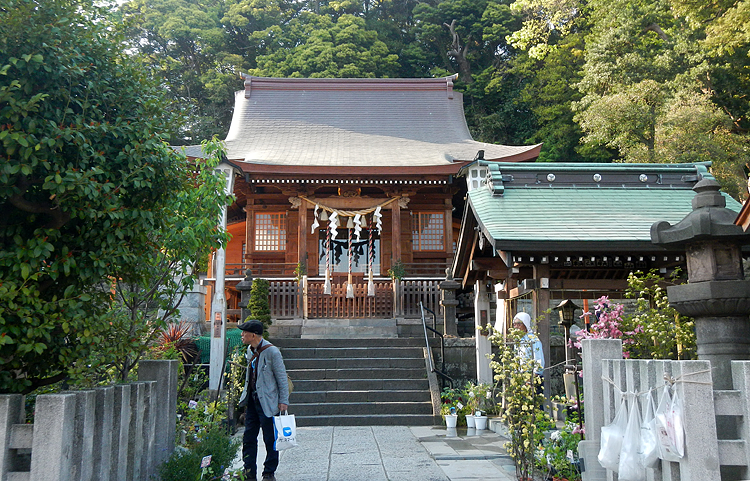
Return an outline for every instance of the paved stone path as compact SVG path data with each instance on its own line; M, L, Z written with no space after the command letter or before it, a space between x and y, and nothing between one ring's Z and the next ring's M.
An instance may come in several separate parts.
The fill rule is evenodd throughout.
M459 430L449 430L443 427L367 426L338 426L334 427L299 427L297 438L300 446L280 452L280 463L276 475L278 481L462 481L474 480L495 481L511 481L515 479L512 460L508 457L503 447L507 439L491 431ZM261 467L266 452L260 438L258 463ZM242 466L239 455L233 466L236 470Z

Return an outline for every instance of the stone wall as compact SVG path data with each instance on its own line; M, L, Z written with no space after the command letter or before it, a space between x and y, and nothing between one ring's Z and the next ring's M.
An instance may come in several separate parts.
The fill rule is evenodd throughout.
M139 382L98 388L91 390L42 395L37 397L33 424L25 424L24 398L21 394L0 395L0 478L18 481L131 481L150 479L156 473L156 469L173 451L175 438L177 379L178 361L141 361L139 368Z

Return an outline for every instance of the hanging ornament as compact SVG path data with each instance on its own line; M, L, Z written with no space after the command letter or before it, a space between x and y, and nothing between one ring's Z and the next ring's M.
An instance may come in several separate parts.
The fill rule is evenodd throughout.
M318 227L319 227L318 216L319 205L315 204L314 215L314 220L311 227L311 232L313 235Z
M367 218L365 214L364 213L361 217L361 227L365 229L368 227Z
M329 223L329 228L327 229L326 244L325 246L326 250L326 260L325 277L324 288L323 295L331 295L330 265L331 238L331 226Z
M352 275L352 262L353 254L352 250L353 238L353 232L352 228L349 228L348 233L348 275L346 293L346 298L354 298L354 291ZM349 219L349 223L353 223L350 217Z
M361 239L362 221L363 216L359 214L355 214L353 222L354 226L354 234L358 243Z
M373 229L369 229L368 252L368 287L367 292L369 297L375 297L375 288L373 276L374 250L373 233Z
M328 214L326 210L323 210L320 216L320 220L323 221L328 221L329 219Z
M378 233L381 233L382 227L382 221L381 206L378 206L375 211L373 215Z
M347 229L351 229L354 228L354 224L352 218L350 217L348 217L346 228L347 226Z
M330 214L329 219L329 226L331 233L331 237L334 241L337 237L338 233L337 229L339 225L339 222L338 215L335 211Z

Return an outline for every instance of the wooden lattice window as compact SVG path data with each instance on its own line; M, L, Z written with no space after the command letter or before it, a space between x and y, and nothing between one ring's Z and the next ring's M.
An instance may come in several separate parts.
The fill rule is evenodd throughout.
M255 213L255 251L282 251L286 249L286 213Z
M413 251L444 251L445 226L444 221L444 214L441 212L414 212L412 219L412 229Z

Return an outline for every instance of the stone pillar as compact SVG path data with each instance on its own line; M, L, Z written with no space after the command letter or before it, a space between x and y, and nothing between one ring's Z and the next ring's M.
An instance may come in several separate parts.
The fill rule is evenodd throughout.
M38 396L36 402L33 436L30 479L37 481L71 481L72 456L75 427L76 395L72 394L51 394Z
M444 313L444 335L458 337L457 324L456 308L459 303L456 297L456 291L461 287L460 283L454 280L449 267L446 271L446 280L440 283L441 295L441 299L440 303L443 307Z
M144 479L149 479L156 474L156 467L154 463L156 444L155 438L156 434L156 410L159 400L156 395L157 389L157 383L153 381L142 382L145 389L144 395L143 424L142 436L143 440L143 458L141 462L141 477Z
M70 479L73 481L91 481L99 478L93 478L93 467L92 463L94 447L93 442L94 435L95 407L95 391L78 391L73 393L76 397L75 425L72 456L71 463L71 475Z
M491 353L492 346L487 334L487 329L491 326L490 313L490 302L488 296L488 290L485 281L477 280L474 287L475 298L475 329L477 373L477 382L491 384L493 381L493 375L487 355Z
M682 314L695 318L696 333L699 359L711 361L713 371L714 389L732 389L731 360L750 360L750 281L745 281L742 266L741 245L750 243L750 234L734 223L737 213L726 208L726 200L719 190L719 184L712 178L704 178L695 185L694 189L697 193L692 202L693 211L681 221L673 226L664 221L652 224L651 237L653 243L668 246L685 246L686 252L689 284L667 287L670 305Z
M250 299L250 293L252 288L253 278L251 270L247 269L243 280L236 285L236 289L240 292L240 304L241 312L240 323L244 322L250 315L250 311L247 307Z
M109 481L110 477L112 442L112 430L114 398L114 387L108 386L95 389L94 414L94 430L92 443L95 448L92 454L92 471L93 479L100 481Z
M127 481L127 461L129 434L130 420L131 413L130 408L131 384L119 384L114 386L115 391L114 398L112 422L113 423L110 474L110 481Z
M143 382L131 383L130 411L131 413L128 434L127 469L127 480L143 479L141 472L141 468L143 456L144 444L143 433L145 386Z
M15 470L14 463L14 453L11 449L11 434L13 425L19 424L23 424L25 415L24 410L24 396L17 394L11 394L9 395L0 395L0 479L5 479L8 472Z
M167 459L174 449L175 445L176 415L178 373L179 361L175 360L160 360L158 361L140 361L138 370L139 376L139 381L156 381L154 410L155 450L154 465L157 466Z
M579 457L584 460L585 471L581 472L583 481L604 481L606 477L606 471L600 464L598 460L598 454L600 447L601 428L604 424L604 408L602 369L602 359L622 359L622 341L618 339L584 339L582 343L582 352L583 372L584 412L586 431L586 440L579 443Z

